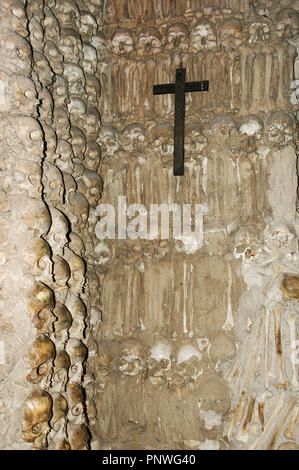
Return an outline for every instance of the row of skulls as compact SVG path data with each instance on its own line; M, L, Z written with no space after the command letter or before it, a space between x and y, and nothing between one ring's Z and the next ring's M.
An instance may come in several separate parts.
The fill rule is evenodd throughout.
M99 102L101 87L95 75L98 61L96 48L91 44L91 38L97 35L97 23L94 16L101 5L95 0L90 3L91 8L88 12L84 2L55 0L46 2L28 1L25 6L18 0L6 0L0 5L2 33L0 40L0 55L5 65L0 75L1 87L5 92L1 107L14 131L10 143L21 149L22 157L15 161L15 175L19 189L27 200L20 201L17 209L23 222L33 236L24 246L24 269L33 279L32 287L24 293L27 311L36 329L36 336L27 348L27 354L24 360L28 369L27 379L35 388L25 401L23 440L32 443L33 448L74 449L89 449L91 436L87 423L86 409L93 406L84 389L88 377L86 362L88 355L96 354L96 349L90 350L88 344L92 337L89 321L91 306L97 303L99 295L99 281L92 267L87 265L87 252L92 245L92 231L88 225L102 192L103 182L98 173L102 151L96 140L100 125Z
M216 26L210 21L206 19L201 19L191 26L189 30L185 23L176 23L169 25L163 33L157 28L151 28L134 31L123 28L118 29L111 34L111 38L106 42L107 52L121 56L124 55L132 55L142 57L152 55L154 56L164 51L200 52L226 50L238 48L242 45L255 47L274 40L289 39L294 38L298 31L298 14L295 10L289 9L285 9L278 13L274 22L267 18L259 16L251 18L245 25L242 21L236 18L232 19L227 19L221 24Z
M188 153L191 152L193 156L200 155L203 150L208 144L209 137L220 134L224 137L236 135L242 135L246 136L252 140L260 141L265 133L267 142L271 145L284 146L288 144L293 140L294 134L294 122L292 117L284 111L276 111L268 115L265 120L265 126L262 119L255 115L243 116L236 122L234 118L226 114L212 117L206 126L202 125L199 121L192 121L186 124L185 135L185 140L188 150L185 157L188 158ZM168 123L159 123L149 127L148 130L144 125L137 123L131 123L120 131L115 127L107 125L102 126L99 132L99 136L102 146L103 158L112 158L122 154L122 151L134 154L142 153L153 149L155 153L163 158L167 155L171 156L173 152L173 125Z

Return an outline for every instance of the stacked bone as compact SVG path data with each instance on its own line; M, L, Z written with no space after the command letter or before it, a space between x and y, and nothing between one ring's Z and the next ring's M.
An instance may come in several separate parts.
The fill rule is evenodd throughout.
M91 287L97 277L92 266L87 265L88 250L93 250L93 227L97 219L93 212L101 195L102 181L98 173L100 162L100 148L96 141L100 123L98 108L100 85L95 75L97 64L97 50L90 44L97 31L97 22L81 1L28 1L25 8L16 0L7 0L2 4L4 23L1 56L5 55L7 70L1 72L2 83L9 91L10 102L5 103L2 112L10 113L4 134L10 134L14 153L18 142L20 149L13 161L13 155L5 167L8 185L17 182L9 194L15 201L12 216L20 219L16 236L25 247L24 272L29 273L26 304L37 334L27 349L26 363L30 370L26 379L35 386L25 403L25 430L22 436L26 442L32 442L34 449L86 449L90 447L90 438L88 410L94 415L91 396L84 390L88 347L91 341L91 356L96 354L90 326L90 310L92 305L87 294L92 289L99 290L99 285ZM10 227L17 226L7 219L7 211L11 209L3 191L3 214ZM92 9L98 14L97 2L92 2Z

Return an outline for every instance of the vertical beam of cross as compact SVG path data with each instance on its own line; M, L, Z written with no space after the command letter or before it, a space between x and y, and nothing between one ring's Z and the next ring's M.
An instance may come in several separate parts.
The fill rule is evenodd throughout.
M170 93L175 94L175 107L174 130L174 157L173 174L176 176L180 176L184 175L184 141L185 119L185 93L187 92L208 91L209 87L209 81L185 82L186 68L180 68L176 70L176 79L175 84L168 84L154 85L153 90L153 95L168 94Z

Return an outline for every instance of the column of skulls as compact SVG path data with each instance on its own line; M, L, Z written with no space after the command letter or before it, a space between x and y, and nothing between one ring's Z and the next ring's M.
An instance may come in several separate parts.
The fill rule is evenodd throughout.
M5 422L1 423L1 440L7 448L27 448L30 442L35 449L47 448L47 436L50 429L49 424L52 414L52 398L48 392L51 382L55 346L49 337L53 322L54 295L49 285L52 277L51 249L44 238L50 230L51 218L49 210L42 198L42 163L44 156L45 144L43 131L38 119L39 115L36 83L33 79L33 58L28 17L22 3L17 0L5 0L0 7L0 46L1 70L0 74L1 102L0 116L1 136L1 172L2 188L0 193L1 243L0 263L1 267L1 299L3 303L3 312L1 312L1 333L3 337L1 363L4 364L7 356L7 365L4 371L8 388L5 393L1 394L4 398L3 407L6 411Z

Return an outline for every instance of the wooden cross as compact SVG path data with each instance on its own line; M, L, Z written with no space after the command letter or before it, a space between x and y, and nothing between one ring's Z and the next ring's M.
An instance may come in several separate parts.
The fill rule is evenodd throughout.
M187 92L208 91L209 87L209 81L205 80L204 81L188 82L185 81L186 72L186 68L178 68L176 71L176 80L174 84L168 84L154 85L153 90L153 94L156 95L174 93L175 95L175 111L174 134L174 159L173 174L176 176L184 175L184 139L185 117L185 93Z

